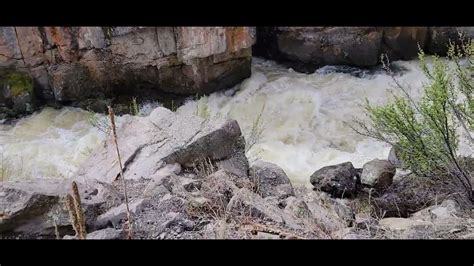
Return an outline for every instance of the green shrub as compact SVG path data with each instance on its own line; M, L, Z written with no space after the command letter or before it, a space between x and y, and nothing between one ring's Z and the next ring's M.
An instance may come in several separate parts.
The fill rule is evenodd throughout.
M432 67L427 65L423 51L419 51L419 59L424 74L428 80L424 85L424 92L420 100L415 101L403 85L396 80L389 67L389 62L382 60L386 68L392 76L398 88L403 92L401 96L394 96L394 100L386 105L374 106L367 100L364 107L370 123L356 121L357 127L353 127L358 133L389 143L400 150L400 157L412 172L420 176L436 177L447 176L457 179L471 198L472 188L470 181L470 174L460 162L458 151L459 136L456 132L460 126L472 143L473 115L473 88L472 84L473 66L472 41L467 41L460 45L450 44L449 60L443 60L435 56ZM449 61L454 62L454 67L450 66Z

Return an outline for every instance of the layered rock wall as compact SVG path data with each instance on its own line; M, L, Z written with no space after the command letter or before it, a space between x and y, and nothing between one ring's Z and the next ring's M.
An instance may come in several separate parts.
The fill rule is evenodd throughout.
M255 29L250 27L0 27L0 68L25 72L34 78L34 96L42 101L50 101L64 103L79 102L87 99L108 98L123 94L138 95L149 95L158 92L189 95L208 93L233 86L250 75L251 57L251 47L255 41ZM3 88L5 97L0 97L0 104L11 108L13 99L7 88ZM8 87L8 76L4 75L5 82L3 87Z
M258 41L253 50L255 55L271 59L291 67L298 71L305 72L313 72L316 68L326 65L345 65L361 67L369 67L377 65L380 61L381 54L387 54L390 60L408 60L416 58L420 47L430 54L446 55L449 40L459 41L459 32L464 33L465 37L470 38L474 37L474 27L468 27L261 27L256 29Z

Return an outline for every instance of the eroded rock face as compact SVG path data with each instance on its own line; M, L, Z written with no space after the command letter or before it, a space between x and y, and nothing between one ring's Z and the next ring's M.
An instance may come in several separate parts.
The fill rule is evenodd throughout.
M297 71L310 72L323 65L341 65L364 66L372 66L377 64L378 57L381 44L382 34L382 30L374 27L276 27L259 29L259 41L255 49L256 53L282 62L292 67Z
M390 60L408 60L416 58L420 47L430 54L446 54L449 40L458 41L458 31L465 33L466 37L470 38L474 37L474 31L472 27L257 27L258 40L253 50L255 55L264 57L276 61L301 72L312 73L315 69L327 65L344 65L360 67L371 67L379 64L381 54L386 54Z
M113 98L119 95L154 95L160 92L189 95L204 94L231 87L250 76L251 48L255 41L255 29L250 27L0 27L0 67L11 67L32 74L38 99L42 101L54 101L67 104L78 103L91 98Z

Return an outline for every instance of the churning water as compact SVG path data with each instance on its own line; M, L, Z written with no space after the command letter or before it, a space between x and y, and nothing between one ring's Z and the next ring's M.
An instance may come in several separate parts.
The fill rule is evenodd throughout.
M245 136L249 135L255 120L263 108L262 118L263 130L257 143L247 152L251 160L258 158L275 163L284 169L293 183L308 183L310 174L323 166L350 161L357 167L374 158L387 158L390 147L383 143L358 135L347 126L355 117L362 118L361 104L367 99L373 104L381 104L390 100L395 91L391 77L382 71L366 71L354 68L326 66L311 74L302 74L283 67L273 62L254 58L251 77L229 90L215 93L199 101L202 105L204 100L211 115L227 116L238 121ZM48 177L69 177L86 158L90 151L102 143L105 134L90 124L87 119L88 113L79 109L71 108L64 108L60 110L46 108L41 111L22 119L13 126L0 125L0 157L11 178ZM393 63L403 70L397 78L404 84L409 85L411 92L415 97L419 94L424 78L417 61L401 61ZM188 101L176 111L180 113L191 113L197 109L198 101ZM142 111L149 113L150 105L142 106Z

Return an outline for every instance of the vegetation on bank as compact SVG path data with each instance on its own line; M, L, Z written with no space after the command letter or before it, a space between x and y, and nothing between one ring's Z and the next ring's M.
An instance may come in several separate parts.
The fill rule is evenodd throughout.
M383 57L381 58L385 68L392 77L398 89L402 92L401 96L394 95L394 100L385 105L379 106L374 106L367 100L364 108L369 121L368 123L358 120L353 128L359 133L390 144L397 150L401 159L415 175L431 178L442 182L451 181L449 185L454 185L453 192L463 193L473 200L471 178L471 174L468 170L459 153L459 143L461 139L460 131L470 144L474 145L473 135L474 125L474 102L473 75L474 45L471 39L466 41L462 39L462 44L449 43L448 61L435 56L431 67L425 62L425 55L420 48L419 56L420 64L427 81L424 85L424 91L420 100L415 100L406 87L397 80L390 69L390 62Z

